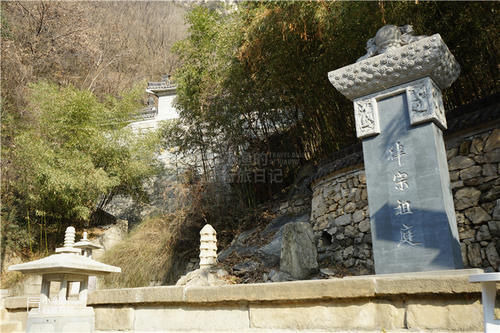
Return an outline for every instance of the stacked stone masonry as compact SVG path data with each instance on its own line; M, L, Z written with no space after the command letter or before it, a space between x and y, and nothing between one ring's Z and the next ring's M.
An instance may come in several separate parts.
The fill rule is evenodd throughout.
M491 129L479 133L464 135L447 140L447 155L451 184L455 207L463 260L465 268L482 268L489 272L499 270L500 235L500 129ZM317 242L319 260L323 267L328 264L347 274L361 275L374 273L366 183L363 165L355 165L335 172L316 180L311 186L313 192L311 212L311 221Z

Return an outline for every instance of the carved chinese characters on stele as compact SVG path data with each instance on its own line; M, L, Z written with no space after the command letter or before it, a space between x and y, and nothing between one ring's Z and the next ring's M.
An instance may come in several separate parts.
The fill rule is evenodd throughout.
M410 272L461 268L460 251L456 234L456 224L453 206L446 194L449 190L449 181L447 172L445 155L441 131L432 121L415 126L411 124L407 90L403 89L400 93L377 100L379 113L380 134L364 139L363 144L365 167L367 178L368 196L376 273ZM455 224L455 232L451 231Z
M428 36L415 36L411 26L401 26L388 25L381 28L367 44L367 53L355 63L335 70L328 74L330 81L340 92L353 101L357 136L363 140L364 165L366 174L373 249L376 273L412 272L463 268L442 132L446 127L445 112L440 91L450 86L459 75L460 67L439 34Z

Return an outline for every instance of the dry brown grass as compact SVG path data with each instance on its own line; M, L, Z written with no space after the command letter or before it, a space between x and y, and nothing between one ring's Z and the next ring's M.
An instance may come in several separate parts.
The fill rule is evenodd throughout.
M104 278L104 286L107 288L130 287L148 286L153 281L159 281L164 282L166 275L172 269L176 244L180 234L182 225L185 220L185 216L181 210L175 214L170 214L145 220L131 233L129 237L106 252L101 261L122 268L122 274L112 274Z

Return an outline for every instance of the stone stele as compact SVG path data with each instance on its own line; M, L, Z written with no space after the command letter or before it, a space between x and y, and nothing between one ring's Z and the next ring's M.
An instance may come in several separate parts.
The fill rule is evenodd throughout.
M354 107L357 136L362 139L367 185L375 268L376 274L385 273L411 272L462 268L462 262L442 130L447 128L441 90L450 86L459 74L459 66L438 33L429 37L412 35L410 26L398 27L389 25L381 28L368 44L367 54L356 63L330 72L329 79L336 89L354 102Z

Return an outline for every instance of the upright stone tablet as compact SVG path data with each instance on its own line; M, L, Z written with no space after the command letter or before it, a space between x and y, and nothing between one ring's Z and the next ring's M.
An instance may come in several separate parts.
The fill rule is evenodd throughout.
M363 140L363 151L367 183L375 268L377 274L386 273L411 272L463 268L442 131L446 126L445 113L440 89L449 87L457 78L460 70L459 66L438 33L429 37L412 35L411 26L398 27L389 25L381 28L367 44L367 53L354 64L329 72L329 79L334 86L354 103L357 136Z

